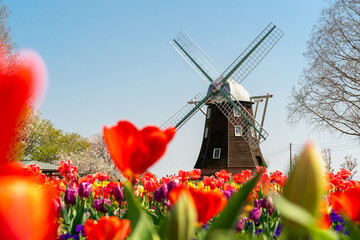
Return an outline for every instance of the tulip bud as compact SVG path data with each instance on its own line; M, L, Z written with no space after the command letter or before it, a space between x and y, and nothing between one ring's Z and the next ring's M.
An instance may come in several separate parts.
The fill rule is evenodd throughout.
M76 201L77 193L77 189L72 188L68 188L67 190L66 188L65 195L65 204L70 205L75 205Z
M240 232L241 231L243 230L245 223L246 219L247 218L243 217L238 221L238 223L236 227L236 231Z
M107 213L107 211L105 207L105 203L109 205L111 204L109 199L105 198L101 199L95 199L94 202L94 208L98 211L103 213Z
M287 184L284 188L284 196L290 201L307 210L309 214L313 215L316 219L319 213L319 209L325 186L323 177L324 173L323 160L321 154L316 150L312 144L307 144L304 151L302 152L298 161L296 162L293 170L290 174ZM298 225L285 219L284 226L293 234L300 234L299 231L305 231Z
M123 191L121 190L119 186L117 186L114 190L114 197L117 202L120 202L124 200L124 198Z
M261 216L261 214L262 214L260 209L258 208L253 208L249 213L249 219L252 220L257 223L259 220Z
M168 188L167 184L162 184L160 188L160 196L162 200L166 200L168 197Z
M154 192L154 201L157 202L161 202L162 200L160 194L160 188L157 188Z
M79 184L79 189L78 194L79 192L79 197L84 198L90 197L89 196L91 192L92 186L93 185L88 182L83 182Z
M273 208L273 200L271 196L267 195L264 199L262 199L261 203L261 207L267 209Z
M170 181L167 185L168 185L168 192L169 192L173 189L174 189L180 185L178 183L174 181Z
M186 193L182 193L179 198L177 202L173 207L170 213L167 217L166 221L164 221L165 227L165 231L164 235L162 239L193 239L193 238L197 224L197 211L195 207L194 203L190 195Z

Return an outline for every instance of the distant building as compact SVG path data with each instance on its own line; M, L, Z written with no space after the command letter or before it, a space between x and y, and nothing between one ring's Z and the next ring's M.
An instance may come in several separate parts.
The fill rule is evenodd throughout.
M43 173L49 176L58 175L60 175L58 171L57 171L59 167L58 165L51 164L37 161L31 160L23 160L19 162L25 167L35 164L39 166Z

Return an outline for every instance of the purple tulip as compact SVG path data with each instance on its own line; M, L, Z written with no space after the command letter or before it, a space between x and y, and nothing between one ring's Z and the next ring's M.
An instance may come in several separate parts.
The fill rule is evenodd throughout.
M246 218L244 217L240 219L237 225L236 231L237 230L238 231L242 231L245 224Z
M255 221L253 222L258 222L261 216L261 214L262 214L260 209L258 208L253 208L249 213L249 219Z
M262 200L261 205L261 207L267 209L269 209L273 208L273 201L272 197L268 196L267 196Z
M168 197L168 185L166 184L162 184L160 188L160 197L163 199L161 200L166 200Z
M79 189L78 194L79 192L79 197L84 198L86 198L90 196L92 188L92 184L88 182L83 182L79 184Z
M73 188L67 188L65 192L65 204L70 205L75 205L76 201L77 193L77 189Z
M254 208L260 208L261 204L260 206L262 199L257 200L259 199L255 199L254 202Z
M173 189L179 186L179 184L178 183L174 181L171 181L167 184L168 188L168 192L169 192Z
M124 200L124 197L122 189L119 188L121 187L117 186L114 190L114 197L117 202L120 202Z
M160 188L156 188L158 189L155 189L154 194L154 201L157 202L161 202L162 200L160 194Z
M103 213L107 213L107 211L105 207L105 203L109 205L111 204L109 199L105 198L101 199L95 199L94 202L94 208L98 211Z
M274 208L270 208L268 211L269 215L271 216L273 212Z
M229 200L231 196L231 192L226 190L222 190L222 192L224 196L227 200Z

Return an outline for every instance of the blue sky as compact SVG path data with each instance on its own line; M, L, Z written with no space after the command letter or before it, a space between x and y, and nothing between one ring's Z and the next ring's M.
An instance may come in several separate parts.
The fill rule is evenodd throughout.
M294 143L294 153L298 152L308 138L319 142L320 148L333 147L333 160L336 169L347 153L359 158L359 152L353 139L340 138L321 132L315 131L301 123L293 127L287 124L286 106L292 87L296 85L306 62L303 56L313 26L317 21L322 8L328 5L328 1L313 0L293 1L285 0L271 1L267 0L257 1L124 1L69 1L21 0L5 2L12 12L8 22L12 28L12 35L19 48L30 48L36 50L46 62L49 74L49 86L47 96L41 108L43 117L52 120L57 128L79 133L86 137L101 131L103 125L111 125L122 119L127 119L140 127L151 124L160 125L199 92L205 91L208 87L168 43L182 30L185 30L221 69L226 69L232 62L270 22L276 24L285 34L275 47L242 84L251 95L274 94L270 102L264 128L269 132L269 138L262 146L263 154L271 170L287 171L289 163L289 143ZM198 112L177 134L164 158L151 169L159 175L175 173L181 169L191 169L197 159L203 134L204 116Z

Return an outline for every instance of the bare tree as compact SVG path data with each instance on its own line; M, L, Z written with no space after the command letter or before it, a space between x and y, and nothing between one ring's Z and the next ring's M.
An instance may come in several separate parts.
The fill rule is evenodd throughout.
M78 172L79 176L84 176L98 172L105 172L110 175L112 180L118 180L122 178L122 176L113 162L109 154L104 140L102 134L97 134L89 138L90 146L86 151L78 153L73 153L69 155L63 155L58 163L61 161L71 160L74 165L78 167Z
M294 124L303 118L311 127L318 128L324 128L348 135L360 137L360 0L337 0L329 7L323 10L319 21L314 27L310 39L307 44L307 52L304 54L308 61L308 65L304 70L297 87L293 89L287 109L289 122Z
M333 172L335 170L332 167L332 158L331 149L327 148L322 150L322 154L324 159L325 170L329 172Z
M354 178L353 177L358 171L354 169L358 166L357 158L352 158L352 155L346 155L344 158L344 162L340 165L342 169L343 168L344 168L350 172L351 172L351 174L350 179Z
M11 28L8 24L7 20L9 16L10 12L7 6L0 0L0 60L2 63L1 67L2 72L5 69L11 71L12 67L15 63L18 56L18 54L14 51L16 44L12 41L12 37L10 33L11 29Z

